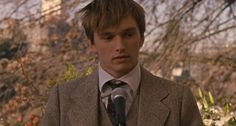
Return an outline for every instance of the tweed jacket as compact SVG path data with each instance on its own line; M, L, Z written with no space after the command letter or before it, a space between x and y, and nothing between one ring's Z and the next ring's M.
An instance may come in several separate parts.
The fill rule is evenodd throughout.
M195 100L189 88L155 76L143 68L141 68L141 79L139 93L139 98L137 126L203 126L202 120ZM99 119L98 115L99 103L98 75L97 70L93 74L79 79L62 84L57 85L52 89L51 94L46 105L46 109L41 122L41 126L99 126Z

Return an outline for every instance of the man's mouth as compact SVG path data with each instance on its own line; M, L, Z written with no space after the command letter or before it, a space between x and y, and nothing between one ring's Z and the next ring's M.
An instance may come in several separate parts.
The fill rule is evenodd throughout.
M113 60L124 61L130 58L128 55L121 55L119 56L115 56L113 59Z
M124 56L119 56L113 58L115 59L126 58L130 57L127 55L122 55Z

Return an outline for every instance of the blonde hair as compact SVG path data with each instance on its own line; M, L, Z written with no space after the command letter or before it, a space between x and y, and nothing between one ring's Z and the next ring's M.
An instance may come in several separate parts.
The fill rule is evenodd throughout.
M93 39L94 31L99 31L106 28L118 25L122 19L130 15L133 17L136 22L140 32L142 38L144 38L145 26L145 12L142 6L139 5L139 4L132 0L94 0L86 6L80 10L80 13L82 13L82 25L84 28L86 35L93 43Z

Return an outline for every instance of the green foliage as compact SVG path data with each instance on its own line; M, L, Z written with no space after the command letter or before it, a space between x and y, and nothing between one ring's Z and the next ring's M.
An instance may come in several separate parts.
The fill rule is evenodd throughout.
M74 80L79 77L90 75L93 71L93 67L89 67L84 71L80 71L77 69L71 64L67 64L66 70L64 71L62 71L62 73L60 77L58 78L52 77L54 78L49 79L49 81L48 85L49 89L55 85L61 83L66 82L72 80Z
M199 106L204 124L207 126L220 126L228 124L230 126L236 126L236 121L234 116L232 112L231 111L231 103L225 101L224 107L221 108L220 105L219 107L215 101L215 99L211 92L202 91L199 87L198 91L199 101L197 101L201 104Z
M65 82L66 82L70 80L73 80L77 78L79 74L79 71L71 64L67 64L67 70L62 73L62 80L60 81Z
M209 93L208 91L207 95L203 93L203 92L199 87L198 92L198 94L200 98L200 102L202 105L203 110L207 112L209 112L211 107L213 107L215 105L215 101L213 96L210 91Z
M57 84L57 79L53 77L54 78L50 78L48 82L48 88L50 89L55 85Z
M90 66L86 71L85 75L88 75L92 74L93 70L92 66L91 68Z
M232 117L228 122L228 125L231 126L236 126L236 116Z

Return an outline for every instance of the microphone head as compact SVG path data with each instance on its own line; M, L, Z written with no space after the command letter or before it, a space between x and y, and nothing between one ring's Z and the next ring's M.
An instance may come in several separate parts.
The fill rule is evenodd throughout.
M119 97L121 97L125 99L126 100L128 96L128 94L125 89L126 88L119 87L117 88L116 88L112 91L111 96L112 101L115 101L113 100Z

